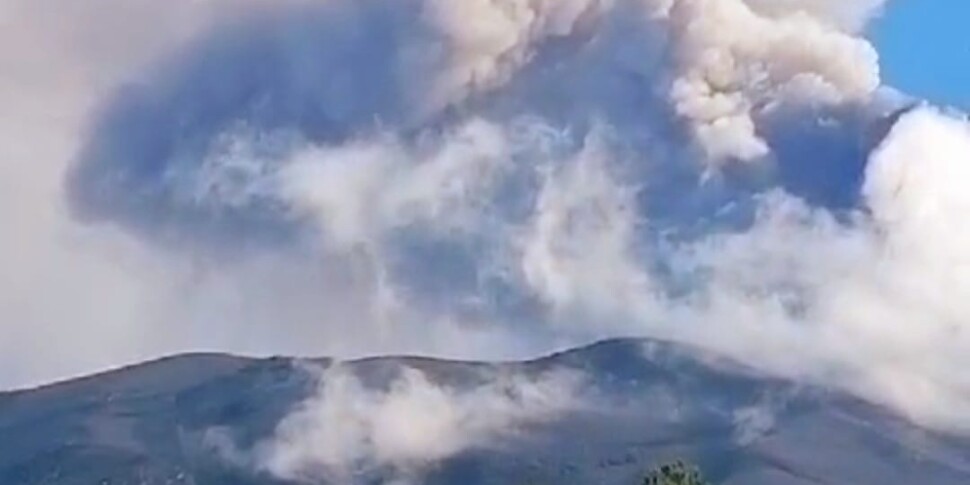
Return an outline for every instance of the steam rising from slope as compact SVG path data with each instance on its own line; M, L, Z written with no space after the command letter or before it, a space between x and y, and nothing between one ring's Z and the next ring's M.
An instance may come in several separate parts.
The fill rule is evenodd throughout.
M580 380L577 375L560 372L532 378L510 375L485 376L484 382L459 391L433 384L420 370L407 368L382 391L365 387L355 375L338 366L322 372L319 393L305 402L280 424L273 438L257 447L257 465L284 479L311 482L324 478L343 483L356 483L369 474L393 475L397 482L409 483L432 465L468 449L501 446L503 441L514 438L518 430L556 418L576 407Z
M109 76L91 55L52 55L51 66L76 66L128 84L100 100L90 124L70 124L49 135L50 124L23 125L15 116L4 121L32 156L49 140L61 140L48 161L79 153L66 176L67 207L82 224L49 207L65 170L54 162L29 170L26 156L14 154L10 180L40 180L5 192L0 216L16 222L24 206L41 211L19 226L27 242L0 243L14 273L4 295L28 295L0 303L11 366L45 365L29 357L69 323L84 331L70 334L107 357L99 361L69 347L55 350L71 366L0 378L17 383L163 352L202 346L244 352L352 355L401 352L472 358L522 357L608 336L648 336L693 342L781 375L837 386L904 411L925 424L959 430L970 426L970 383L961 377L966 351L968 237L960 222L968 202L962 191L970 161L967 121L924 105L897 117L898 100L881 90L876 52L858 33L881 1L642 0L331 0L248 4L241 15L227 13L232 3L216 2L187 15L202 26L191 40L174 42L155 64ZM61 88L74 118L101 84L81 75ZM112 298L75 298L83 289L111 284ZM84 234L85 245L64 245L60 235ZM29 74L45 79L69 79L56 70ZM52 260L52 269L12 262Z

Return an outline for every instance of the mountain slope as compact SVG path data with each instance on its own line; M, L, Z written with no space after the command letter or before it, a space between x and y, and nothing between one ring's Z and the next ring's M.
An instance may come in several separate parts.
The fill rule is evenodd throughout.
M841 394L767 377L722 359L672 344L637 340L614 340L524 363L486 364L392 357L349 362L344 366L369 387L387 386L403 368L419 369L434 384L450 390L470 385L488 371L527 376L562 369L583 373L586 393L597 396L596 403L573 408L554 419L521 426L512 439L467 448L423 470L418 482L436 484L548 484L635 483L635 478L657 461L683 457L698 462L715 483L757 485L928 483L947 485L970 483L970 441L923 431L883 410ZM184 355L35 390L0 394L0 484L167 484L234 485L290 483L228 456L213 445L213 435L230 436L235 449L245 450L272 436L279 423L316 390L318 373L309 368L333 365L327 360L308 362L279 358L259 360L217 355ZM358 478L365 483L382 483L391 477L379 471Z

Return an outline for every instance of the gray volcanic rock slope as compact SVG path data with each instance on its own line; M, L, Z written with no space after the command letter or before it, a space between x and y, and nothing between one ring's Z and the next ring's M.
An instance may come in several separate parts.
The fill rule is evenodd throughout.
M580 408L552 422L530 426L519 438L499 446L473 448L441 462L421 480L431 484L632 484L651 464L679 457L698 462L714 483L743 485L860 484L970 484L970 441L924 431L885 411L839 393L762 376L745 368L684 347L651 341L615 340L525 363L475 364L412 358L382 358L351 362L347 366L369 385L379 386L405 367L418 368L438 385L461 387L489 368L528 374L563 368L582 371L605 405ZM213 429L224 430L243 449L271 435L280 420L315 389L314 375L297 361L279 358L259 360L217 355L184 355L35 390L0 394L0 484L115 484L282 485L286 482L229 462L205 438ZM382 477L368 477L368 482L381 483Z

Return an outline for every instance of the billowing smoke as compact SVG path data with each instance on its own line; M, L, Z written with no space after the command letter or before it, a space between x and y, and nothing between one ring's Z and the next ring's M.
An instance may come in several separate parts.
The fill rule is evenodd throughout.
M2 54L17 60L18 75L4 79L2 129L14 142L4 146L0 218L14 233L0 240L3 384L29 384L168 352L203 348L237 352L353 356L401 352L484 359L532 356L605 337L645 336L689 342L731 356L771 373L840 388L898 410L923 424L959 431L970 427L970 385L965 376L970 290L970 237L960 219L970 202L962 189L970 168L970 125L962 116L923 105L901 110L906 100L881 84L876 51L859 33L883 2L808 0L337 0L186 3L165 16L153 3L98 0L68 28L53 22L53 1L8 9L18 28L5 31ZM317 438L285 434L296 426L329 432L312 411L296 415L279 430L297 449L273 452L295 470L382 457L379 463L406 466L500 438L510 421L533 418L531 403L495 401L489 387L454 397L412 374L383 394L359 388L352 377L335 375L312 405L326 415L356 409L392 420L425 402L475 429L454 435L449 427L430 450L411 456L411 437L385 436L382 426L355 419L346 456L299 454ZM158 33L139 42L121 42L135 25ZM48 62L32 64L19 49L39 45Z
M357 483L363 477L385 476L402 483L419 483L421 474L436 463L465 451L500 446L533 426L555 419L584 405L579 399L581 376L572 373L554 372L534 377L511 374L483 375L480 383L469 383L463 388L450 388L433 382L420 370L405 368L380 391L368 387L352 372L339 366L320 372L319 391L280 423L274 436L249 451L249 465L265 469L276 476L301 482L314 483L322 479L343 483Z
M759 136L755 116L760 112L787 101L840 103L863 100L870 96L880 84L877 53L868 42L845 31L829 9L790 5L767 5L763 2L748 3L743 0L682 0L671 2L667 15L671 24L676 62L675 79L670 89L675 111L689 122L695 136L712 159L732 158L753 159L767 155L769 151L768 141Z

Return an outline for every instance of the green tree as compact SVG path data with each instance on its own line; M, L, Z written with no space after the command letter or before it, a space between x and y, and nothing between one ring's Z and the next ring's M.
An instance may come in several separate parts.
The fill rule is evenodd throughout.
M651 471L643 481L643 485L707 485L698 469L687 464L681 461L662 465Z

